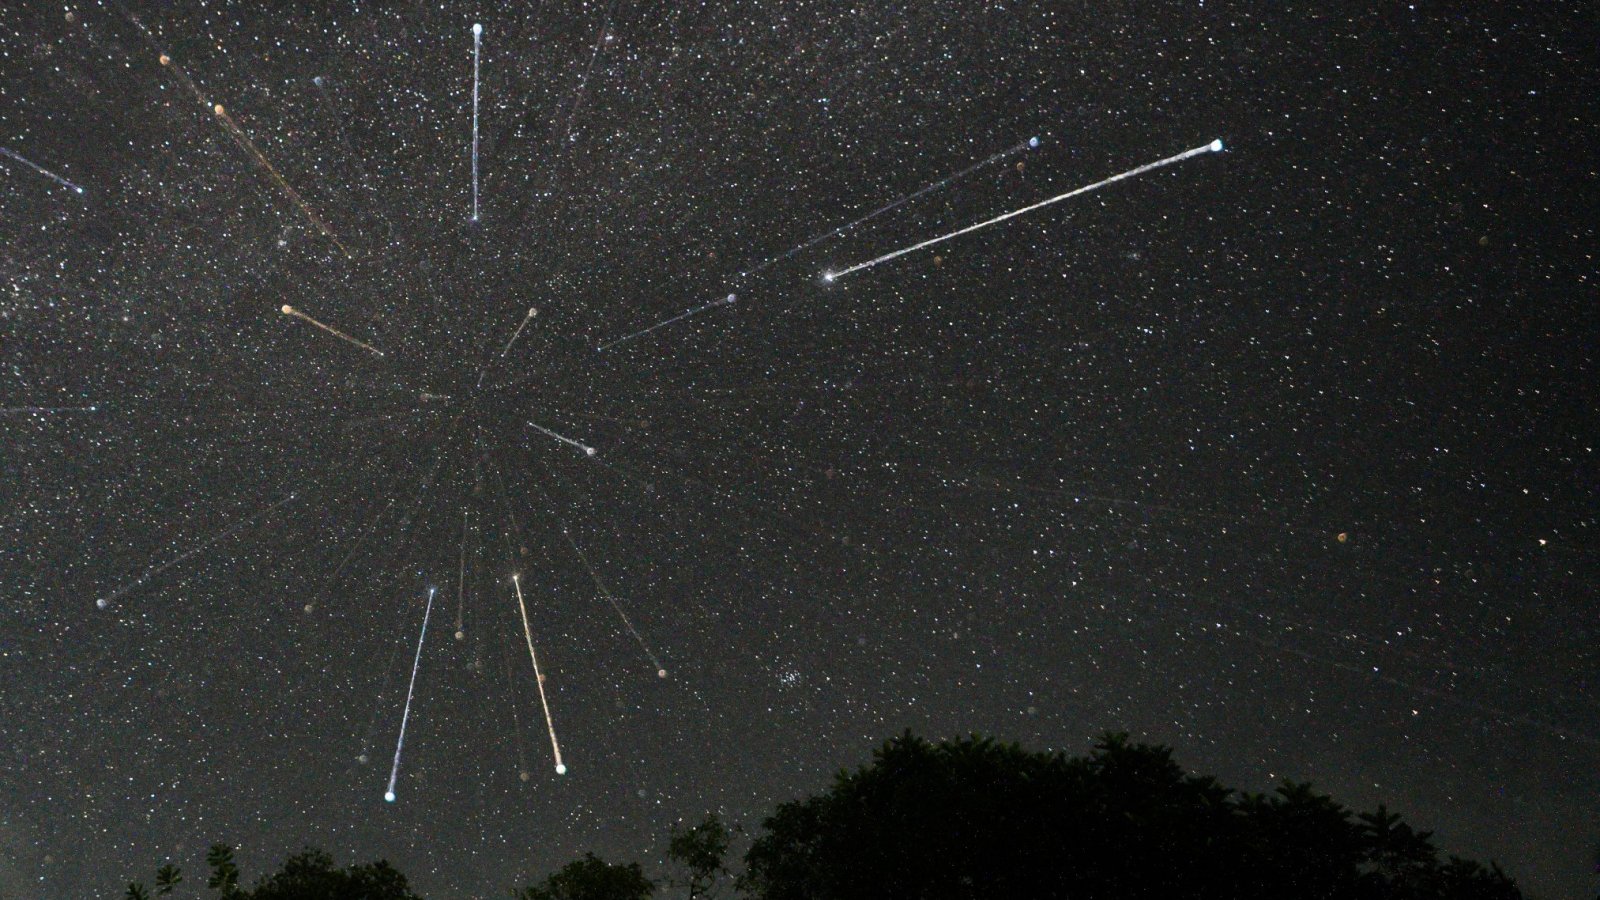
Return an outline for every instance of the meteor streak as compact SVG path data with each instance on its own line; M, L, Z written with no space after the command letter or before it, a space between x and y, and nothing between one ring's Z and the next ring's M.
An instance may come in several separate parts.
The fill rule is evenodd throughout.
M438 588L430 586L423 624L420 633L409 687L387 789L383 799L392 804L396 799L395 789L407 724L420 662L420 657L427 629L432 603Z
M535 673L537 686L546 722L555 761L556 774L565 774L567 770L562 758L544 686L545 680L537 658L533 643L523 595L520 588L520 575L514 574L513 579L524 629L525 639Z
M594 456L598 452L595 448L559 434L530 421L526 423L532 428L557 440L575 447L582 450L588 456Z
M1141 166L1034 204L892 252L836 272L826 272L823 276L824 281L831 282L855 272L881 264L907 254L990 226L1079 195L1094 191L1119 181L1186 160L1193 157L1210 152L1221 152L1224 148L1221 140L1217 139L1208 144Z
M47 414L78 412L88 412L92 413L98 411L98 405L76 407L70 406L38 407L0 407L0 414L40 415Z
M127 14L129 19L138 27L149 45L157 50L159 64L171 71L183 86L192 94L202 107L206 107L223 126L239 147L249 153L312 225L337 246L347 258L353 258L351 253L329 227L310 207L267 159L228 113L222 104L210 102L190 77L167 52L161 51L153 35L135 15Z
M612 347L629 341L705 311L722 306L731 305L737 301L737 295L731 293L724 298L692 309L639 331L597 346L597 352L602 352Z
M473 108L472 131L472 151L471 156L472 170L473 209L471 218L473 222L479 221L479 157L478 153L479 133L479 73L482 27L481 23L475 23L472 29L474 38L473 59Z
M811 239L742 273L740 277L747 277L758 273L775 264L826 240L913 201L993 163L1025 150L1037 148L1040 144L1039 137L1032 137L1008 149L995 153L984 159L943 179L904 196L861 217Z
M368 351L379 357L385 357L384 352L373 347L313 318L290 305L286 304L281 307L281 312L286 315L301 319L345 341Z
M31 168L40 174L68 188L81 195L85 192L84 188L25 158L8 148L0 147L0 154L15 161L23 164Z
M536 316L538 311L537 308L530 308L526 315L504 347L502 351L502 357L506 355L517 340L532 318Z
M262 516L286 504L297 497L297 493L290 493L282 499L262 507L249 517L235 524L167 562L152 568L133 582L96 601L96 608L106 609L114 602L130 593L170 568L196 555L254 522Z

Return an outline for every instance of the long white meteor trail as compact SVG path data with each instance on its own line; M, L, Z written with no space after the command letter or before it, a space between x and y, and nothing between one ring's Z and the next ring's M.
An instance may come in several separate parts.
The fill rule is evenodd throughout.
M431 612L431 608L437 589L430 586L422 629L420 633L409 687L387 789L383 799L392 804L396 799L395 789L407 724L420 662L420 658Z
M152 568L133 582L96 601L97 608L106 609L114 602L130 593L168 569L194 556L256 521L267 513L280 507L295 499L298 493L291 493L279 500L263 506L250 516L238 522L189 550L163 564Z
M472 222L479 222L479 167L478 140L479 130L478 122L479 116L479 72L481 45L481 37L484 27L479 23L475 23L472 28L474 37L473 64L473 108L472 131L472 181L473 201Z
M38 173L68 188L81 195L85 192L84 188L64 178L25 158L8 148L0 147L0 154L15 161L30 167Z
M1223 142L1218 139L1204 145L1127 171L1034 204L892 252L836 272L824 272L824 281L831 282L855 272L872 267L899 257L1025 214L1079 195L1097 190L1110 184L1211 152L1221 152L1224 148Z
M588 456L593 456L597 453L596 449L580 442L564 436L534 423L529 420L526 424L530 427L544 434L557 440L582 450Z
M520 575L513 574L513 579L524 629L525 639L535 673L537 686L553 752L556 774L565 774L567 770L562 758L544 685L545 680L534 648L523 596L520 587Z

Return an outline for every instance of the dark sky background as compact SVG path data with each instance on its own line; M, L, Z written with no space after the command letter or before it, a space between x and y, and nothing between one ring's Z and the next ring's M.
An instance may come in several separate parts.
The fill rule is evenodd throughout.
M1595 26L1587 3L1390 5L1352 17L1325 3L717 3L337 4L315 14L241 5L40 3L0 8L0 145L84 188L79 195L8 156L0 164L0 887L4 897L98 897L172 859L197 875L207 843L234 842L251 880L309 842L347 862L388 857L429 897L496 897L584 852L657 862L670 823L714 810L751 825L906 727L934 737L976 732L1081 754L1108 728L1174 746L1182 763L1253 791L1304 778L1361 809L1387 802L1453 852L1499 861L1535 897L1590 891L1600 773L1597 535ZM1216 139L1228 147L826 284L820 275ZM1042 141L742 280L739 272L1032 137ZM556 776L508 575L520 571L568 774ZM181 82L178 67L227 112L344 246L346 257ZM437 586L393 805L383 798L429 584ZM481 222L471 223L472 22L481 22ZM739 299L601 354L594 346L733 292ZM671 675L663 681L600 592L576 545ZM286 302L387 352L381 359L278 312ZM528 427L530 421L599 448L593 459ZM507 356L495 357L530 305L541 311Z

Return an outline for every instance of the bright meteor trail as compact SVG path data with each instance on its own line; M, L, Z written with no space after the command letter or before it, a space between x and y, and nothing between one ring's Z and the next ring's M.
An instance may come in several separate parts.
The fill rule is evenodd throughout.
M386 356L383 352L373 347L313 318L290 305L286 304L281 307L281 312L286 315L301 319L345 341L368 351L380 357Z
M472 28L474 38L473 59L473 108L472 131L472 181L473 201L472 222L479 222L479 155L478 151L479 135L479 76L482 27L481 23L475 23Z
M557 440L582 450L588 456L593 456L597 453L596 449L573 439L569 438L529 421L526 424L530 427L544 434Z
M29 167L44 176L80 194L85 193L83 188L25 158L8 148L0 147L0 154L6 157Z
M432 605L437 589L430 586L422 629L420 633L409 687L388 785L384 798L388 802L393 803L396 799L395 788L408 719L418 672L420 665L420 657L426 633Z
M1082 194L1097 190L1110 184L1210 152L1221 152L1224 148L1221 140L1217 139L1208 144L1141 166L1037 203L892 252L836 272L826 272L823 277L825 281L832 282L842 277L950 239L970 233Z
M534 670L538 691L546 722L555 761L556 774L565 774L567 770L562 758L544 686L545 680L533 644L523 596L520 587L520 575L513 574L513 579L524 630L527 647Z

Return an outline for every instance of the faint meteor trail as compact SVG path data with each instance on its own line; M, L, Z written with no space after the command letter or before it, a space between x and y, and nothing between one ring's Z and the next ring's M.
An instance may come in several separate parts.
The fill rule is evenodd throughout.
M474 38L473 57L473 108L472 131L472 149L471 153L473 209L471 218L473 222L479 221L479 76L482 27L481 23L475 23L472 29Z
M557 440L582 450L588 456L593 456L597 453L596 449L529 421L525 423L530 427L544 434Z
M742 273L740 277L748 277L756 274L775 264L830 238L913 201L995 162L1027 149L1036 149L1040 144L1039 137L1033 137L1008 149L998 152L947 177L901 197L861 217L815 237Z
M85 193L84 188L27 159L9 148L0 147L0 154L6 157L29 167L38 173L68 188L81 195Z
M826 272L823 277L825 282L832 282L849 274L881 264L899 257L1022 215L1079 195L1094 191L1119 181L1186 160L1205 153L1220 152L1224 149L1222 141L1218 139L1207 144L1127 171L1034 204L892 252L836 272Z
M386 353L373 347L315 319L290 305L286 304L280 308L283 314L303 320L345 341L368 351L379 357L384 357Z
M537 314L537 308L530 308L525 317L503 348L501 355L502 357L506 355L518 339L528 324Z
M731 305L737 301L737 295L729 293L725 298L694 308L651 326L614 340L601 344L596 347L597 352L603 352L610 348L632 340L705 311L723 306Z
M92 413L98 411L98 405L88 406L54 406L48 407L44 406L26 407L0 407L0 414L49 414L79 412L87 412Z
M544 686L545 679L539 664L531 636L531 630L520 585L520 575L514 573L513 578L527 646L535 673L537 686L552 747L557 774L565 774L567 770L562 758Z
M151 579L161 574L170 568L196 555L254 522L262 516L286 504L297 497L297 493L290 493L282 499L262 507L249 517L238 522L195 547L164 563L149 570L133 582L96 601L96 608L106 609L114 602L140 587Z
M419 637L410 683L405 704L388 786L384 798L388 802L393 803L396 799L395 789L407 724L420 662L421 653L428 625L433 599L438 589L430 586L424 619Z

